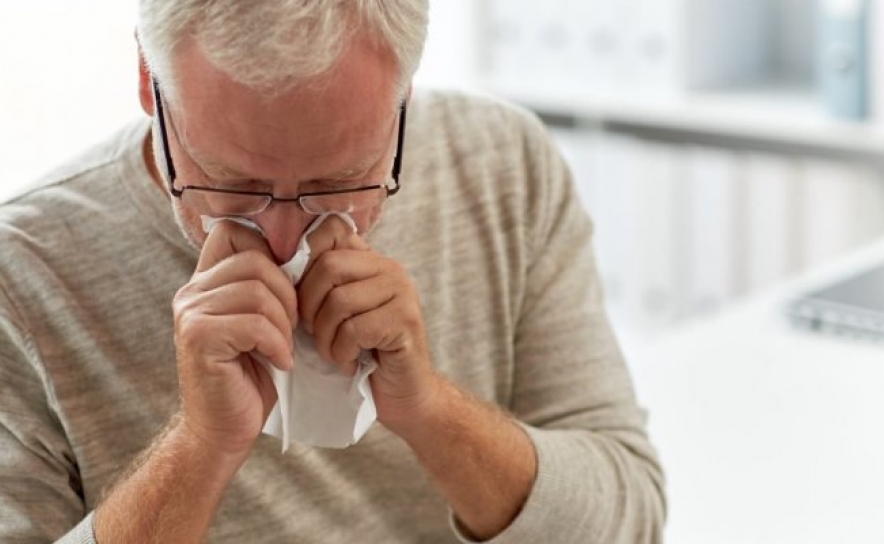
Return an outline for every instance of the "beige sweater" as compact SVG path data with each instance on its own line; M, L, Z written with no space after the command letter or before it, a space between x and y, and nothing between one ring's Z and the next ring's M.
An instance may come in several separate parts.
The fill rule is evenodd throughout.
M388 202L383 220L367 239L372 247L406 265L418 286L435 367L479 397L498 404L525 424L536 448L540 465L532 492L520 515L493 543L659 542L664 511L661 470L645 433L644 415L636 404L628 373L604 314L601 291L590 248L591 224L578 203L568 172L537 119L523 111L488 99L422 92L415 97L409 114L402 191ZM195 269L197 254L178 232L167 197L151 182L140 151L150 123L142 120L0 208L0 542L93 542L90 514L104 490L164 426L179 407L170 302ZM404 443L377 423L360 443L343 451L295 447L283 456L277 439L264 435L229 487L210 531L209 542L254 543L437 543L467 541L451 524L449 511Z

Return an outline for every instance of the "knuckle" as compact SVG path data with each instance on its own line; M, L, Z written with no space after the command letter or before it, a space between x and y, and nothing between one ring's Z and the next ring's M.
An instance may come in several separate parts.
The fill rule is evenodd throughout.
M358 365L356 356L352 356L344 354L340 358L335 361L343 374L350 376L355 374Z
M350 303L350 297L347 289L344 289L339 287L333 289L328 293L326 305L327 303L332 311L338 312L342 311L349 307Z
M346 237L352 230L348 224L340 217L335 216L333 220L329 221L330 227L335 235L336 239L342 239Z
M289 291L290 295L287 296L285 301L283 301L284 307L288 316L293 319L297 319L299 305L296 291L293 289Z
M173 298L173 307L178 305L184 303L194 295L198 290L196 277L189 282L178 289L177 290Z
M248 346L252 350L259 345L266 343L271 336L267 333L270 328L268 320L262 316L254 314L250 314L241 317L235 326L238 330L235 334L240 337L238 343L243 347Z
M359 249L364 248L365 244L361 237L351 229L347 225L347 232L344 238L344 245L349 248L354 249Z
M179 316L176 321L175 342L178 347L190 351L205 337L206 324L202 316L189 312L185 312Z
M409 329L413 329L422 328L423 324L422 314L419 308L410 304L407 309L402 312L402 318L406 327Z
M177 296L173 301L172 307L173 313L173 319L176 327L184 326L193 322L194 317L197 312L196 298L188 294L187 296Z
M267 327L268 321L263 315L257 314L250 314L242 317L243 322L242 326L244 331L245 331L251 336L256 337L264 333Z
M326 274L337 268L339 261L335 252L331 251L324 251L315 258L314 266L317 270L321 270L325 274Z
M274 292L266 283L260 280L248 280L243 286L244 294L257 303L260 310L267 310L274 304L281 303Z
M253 302L255 312L268 317L277 313L281 308L286 311L286 315L289 315L287 302L279 299L274 292L270 290L266 284L254 279L247 285L245 290L247 295Z
M338 337L342 339L354 339L359 337L359 331L355 322L355 320L351 318L352 319L347 319L342 322L339 329Z
M386 332L391 329L388 325L380 322L375 318L368 318L364 316L358 316L347 320L342 324L342 328L347 336L354 339L354 343L361 349L373 349L384 345Z
M268 289L265 283L258 279L243 280L238 287L246 295L252 299L261 302L265 300L268 294Z
M269 271L275 268L275 264L268 255L263 252L256 249L250 249L237 254L236 258L243 263L242 264L245 268L246 273L250 276L261 278L266 277Z
M341 364L345 364L355 359L358 355L358 346L354 345L353 342L341 339L339 339L332 345L331 350L334 362Z
M409 288L413 287L412 279L405 265L395 260L387 259L385 267L390 275L404 282Z
M275 303L269 297L258 295L253 298L255 306L254 310L258 315L268 317L268 318L274 314Z

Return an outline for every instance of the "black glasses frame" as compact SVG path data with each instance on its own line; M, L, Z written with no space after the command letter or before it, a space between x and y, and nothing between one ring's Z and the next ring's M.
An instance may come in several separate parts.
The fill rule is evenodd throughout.
M352 189L348 189L301 193L291 197L277 197L268 192L259 192L217 188L193 185L185 185L180 189L176 189L174 185L177 176L170 150L165 118L163 102L157 81L153 78L152 83L154 98L166 168L169 190L174 197L181 198L185 191L190 190L236 195L253 196L258 196L269 199L267 203L268 208L273 202L299 202L302 197L316 197L359 192L384 188L389 196L395 195L399 190L401 186L399 178L402 164L404 140L407 113L406 100L402 100L399 110L397 145L392 168L391 177L394 183L393 188L386 185L374 185Z

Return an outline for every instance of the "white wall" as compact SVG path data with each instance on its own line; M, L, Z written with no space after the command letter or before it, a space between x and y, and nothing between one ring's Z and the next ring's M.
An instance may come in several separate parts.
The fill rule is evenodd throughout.
M478 77L479 61L477 57L479 30L477 26L477 13L481 3L474 0L431 0L429 35L420 69L415 79L416 85L452 88L469 88L474 86Z
M0 2L0 162L0 198L8 196L64 159L79 152L140 113L137 97L137 56L134 36L135 0L91 0L87 2L70 2L62 0L30 0L26 2Z

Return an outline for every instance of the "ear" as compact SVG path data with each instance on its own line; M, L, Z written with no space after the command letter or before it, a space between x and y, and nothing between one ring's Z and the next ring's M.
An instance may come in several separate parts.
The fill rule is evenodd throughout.
M144 57L143 52L139 44L138 50L139 76L139 82L138 86L139 98L142 109L148 116L153 117L155 107L153 93L153 83L151 75Z

